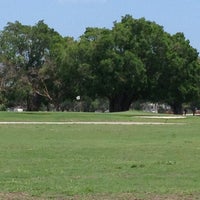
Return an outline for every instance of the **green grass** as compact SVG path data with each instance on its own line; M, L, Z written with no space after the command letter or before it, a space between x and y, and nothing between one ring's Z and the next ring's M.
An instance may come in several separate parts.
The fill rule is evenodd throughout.
M167 119L169 120L163 119L146 119L142 117L148 116L152 116L156 115L161 116L172 116L170 115L163 115L153 114L148 112L134 111L129 111L131 112L110 113L97 113L77 112L79 113L73 112L24 112L20 113L16 112L0 112L0 121L19 121L17 122L24 121L44 121L55 122L76 121L137 121L154 121L159 122L157 121L164 122L170 122L185 121L181 119Z
M24 112L20 113L14 112L0 112L0 121L109 121L118 120L131 117L131 115L128 115L126 112L122 114L99 113L86 113L82 112L78 113L72 112ZM135 112L134 115L135 117Z
M185 123L182 125L132 125L127 126L123 125L0 125L0 191L5 193L10 192L24 192L32 195L48 197L64 196L62 197L78 195L82 196L90 194L94 195L105 194L111 195L127 193L132 193L136 196L144 196L147 194L192 194L199 193L200 183L200 176L199 172L200 160L200 117L189 117L185 119L171 120ZM77 113L0 113L0 121L26 120L27 121L89 121L116 121L143 120L138 118L136 113L129 112L127 113L107 114Z
M133 117L141 115L151 115L151 113L145 113L137 111L132 112L112 113L93 113L81 112L75 113L77 112L24 112L20 113L14 112L0 112L0 121L117 121L121 120L123 121L132 120Z

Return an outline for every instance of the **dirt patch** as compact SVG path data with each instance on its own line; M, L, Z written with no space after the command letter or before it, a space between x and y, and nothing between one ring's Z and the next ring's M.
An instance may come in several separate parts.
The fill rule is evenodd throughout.
M41 198L32 197L29 195L25 193L0 193L0 200L46 200Z
M185 123L177 123L159 122L122 122L118 121L120 122L0 122L0 125L182 125Z
M112 195L101 195L103 194L95 195L78 196L68 197L63 196L57 197L49 197L44 198L40 197L34 197L29 195L25 193L0 193L0 200L47 200L51 199L52 200L198 200L200 199L200 195L156 195L149 194L151 195L144 195L148 197L142 198L138 198L134 196L134 195L130 193L126 194Z
M197 200L200 198L196 196L191 194L192 195L162 195L164 196L157 195L151 196L150 194L150 198L144 199L147 200Z
M64 198L59 200L199 200L200 198L200 197L195 196L191 195L183 196L185 195L162 195L164 196L158 195L149 195L148 197L142 198L138 198L136 197L132 194L122 194L118 195L103 195L87 196L83 197L77 196L78 197L73 197L66 199Z

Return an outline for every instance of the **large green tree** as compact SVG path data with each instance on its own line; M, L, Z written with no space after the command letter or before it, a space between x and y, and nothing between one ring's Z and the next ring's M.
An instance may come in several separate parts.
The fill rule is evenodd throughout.
M3 93L7 100L8 106L23 105L24 100L25 100L27 95L26 93L30 90L29 85L28 79L24 74L24 68L28 60L27 53L23 49L27 49L26 36L30 29L28 26L25 26L18 22L13 23L9 23L5 28L0 34L0 47L1 69L1 93Z
M9 98L10 94L13 98L14 93L23 94L18 96L23 100L26 99L27 110L38 110L41 104L41 99L44 97L53 100L49 93L50 89L46 83L52 70L55 70L54 62L53 59L55 59L56 47L57 43L62 42L62 37L56 32L52 29L47 26L43 21L39 21L35 26L29 26L23 25L19 22L9 23L0 34L0 47L1 61L3 68L4 75L7 77L4 80L8 81L5 83L7 95ZM45 77L42 68L47 66L47 62L48 63L49 70ZM17 102L15 103L22 105L21 101Z
M108 97L110 104L109 109L112 113L112 111L122 111L128 109L134 95L132 94L132 90L137 89L133 82L136 82L136 78L138 78L138 75L134 77L137 73L143 73L143 66L135 54L130 51L120 44L119 38L116 32L107 29L93 28L88 28L85 33L82 37L80 43L81 43L81 47L85 47L84 57L82 57L82 65L85 65L89 70L88 77L89 75L89 83L90 87L88 87L88 94L93 96L100 97Z
M146 99L150 99L151 92L156 85L159 72L159 67L162 62L162 58L165 53L165 42L162 38L166 37L162 27L153 22L147 21L143 18L136 20L129 15L125 15L120 22L115 22L112 30L106 29L88 28L81 39L81 43L87 44L85 57L89 59L83 61L90 65L91 86L90 90L98 96L108 97L110 104L110 111L123 111L128 110L132 102L141 98Z
M139 19L135 19L129 15L123 16L120 22L114 22L112 29L102 28L87 28L84 34L77 41L70 37L63 37L47 25L42 20L33 26L22 25L20 22L10 23L0 33L0 104L6 104L10 106L22 105L27 107L28 110L39 110L42 103L47 106L48 110L50 103L57 110L64 110L64 103L69 100L72 101L76 99L76 96L81 96L81 99L95 98L107 98L109 102L109 109L111 112L128 110L132 102L137 100L141 100L167 103L171 105L175 113L182 113L182 103L196 102L200 95L200 65L198 59L198 52L191 46L182 33L171 35L163 30L163 27L153 22L148 21L143 18Z
M199 98L200 88L200 67L198 59L198 54L197 50L193 48L188 40L186 40L183 33L176 33L175 35L169 36L168 41L168 47L166 53L162 59L161 58L162 63L161 67L158 69L159 75L157 79L157 85L154 89L153 94L156 99L169 104L173 108L174 113L178 114L182 114L182 104L191 102L195 101Z
M131 103L136 100L141 99L148 101L168 103L172 106L174 113L182 113L182 103L192 101L199 97L199 84L200 76L198 57L198 52L190 45L189 41L185 39L184 34L180 33L171 35L163 30L163 27L153 22L148 21L143 18L139 19L135 19L129 15L125 15L120 22L115 22L112 29L91 28L87 28L85 34L81 37L80 46L84 49L81 61L89 69L88 73L89 81L88 94L109 98L110 105L110 111L124 111L129 109Z

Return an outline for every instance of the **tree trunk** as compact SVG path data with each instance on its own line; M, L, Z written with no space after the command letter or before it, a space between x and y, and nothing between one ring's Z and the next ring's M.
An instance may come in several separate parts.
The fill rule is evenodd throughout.
M28 94L27 99L27 111L39 111L39 109L41 105L41 97L37 94L33 94L35 95Z
M175 114L183 114L183 112L182 103L181 103L176 102L171 105L174 115Z
M121 94L121 95L116 96L109 99L109 111L111 112L115 112L128 111L133 100L133 97L129 95L125 94Z

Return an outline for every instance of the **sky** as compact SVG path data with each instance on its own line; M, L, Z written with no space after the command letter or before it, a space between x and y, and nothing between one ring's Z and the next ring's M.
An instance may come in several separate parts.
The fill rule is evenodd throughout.
M132 15L132 17L137 19L143 17L147 20L153 21L164 27L164 30L171 34L174 34L178 32L183 32L185 36L190 42L190 44L200 52L200 0L0 0L0 31L4 28L8 22L13 22L18 21L25 25L35 25L39 20L43 20L50 27L54 29L63 36L71 36L77 39L82 35L87 27L112 28L114 21L120 21L122 16L128 14Z

